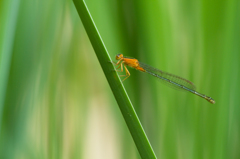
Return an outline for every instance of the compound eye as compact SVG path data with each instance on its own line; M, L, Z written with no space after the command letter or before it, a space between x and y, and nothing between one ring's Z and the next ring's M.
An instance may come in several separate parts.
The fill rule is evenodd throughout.
M122 54L117 54L116 56L116 60L119 60L120 59Z
M117 54L116 56L116 60L119 60L124 57L123 56L122 54Z

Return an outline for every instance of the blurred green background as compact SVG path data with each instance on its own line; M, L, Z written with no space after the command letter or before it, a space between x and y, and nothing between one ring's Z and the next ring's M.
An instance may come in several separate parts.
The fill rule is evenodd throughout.
M240 4L238 0L226 0L212 1L204 0L134 1L120 0L116 1L108 0L85 0L108 51L113 60L118 53L137 58L141 61L162 70L181 76L194 82L198 91L211 97L216 101L215 106L192 94L175 90L164 85L149 75L130 69L132 75L124 83L126 89L155 152L158 158L169 159L240 159L240 64ZM0 4L0 137L0 159L48 158L119 159L130 159L141 158L137 150L98 61L72 1L68 0L34 0L2 0Z

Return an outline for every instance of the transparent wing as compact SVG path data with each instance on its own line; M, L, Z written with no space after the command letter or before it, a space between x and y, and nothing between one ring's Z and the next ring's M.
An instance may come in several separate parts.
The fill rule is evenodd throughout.
M187 90L182 88L182 86L183 86L191 90L195 91L196 88L194 84L190 81L178 76L162 71L152 67L146 64L139 62L140 67L144 68L148 74L152 75L152 76L156 77L161 80L164 84L166 84L171 87L175 89L182 90Z

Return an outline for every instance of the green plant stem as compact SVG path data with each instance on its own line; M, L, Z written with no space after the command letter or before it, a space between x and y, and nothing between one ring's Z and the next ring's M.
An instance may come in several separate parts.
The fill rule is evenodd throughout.
M107 79L109 84L118 104L126 123L135 143L140 154L142 158L146 158L148 159L153 158L157 158L156 157L152 148L148 140L140 122L135 111L127 94L117 74L114 70L114 66L110 63L111 60L107 50L96 27L89 11L87 7L85 2L82 0L73 0L74 3L80 17L87 33L90 40L94 49L98 59Z

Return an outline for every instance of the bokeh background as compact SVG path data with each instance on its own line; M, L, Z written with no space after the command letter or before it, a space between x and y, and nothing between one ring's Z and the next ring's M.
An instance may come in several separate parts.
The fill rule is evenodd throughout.
M154 78L143 73L130 69L131 75L129 79L123 82L154 150L158 158L167 159L240 159L240 63L240 5L239 0L221 0L217 1L201 0L172 0L164 1L160 0L150 1L140 0L136 1L118 0L85 0L108 51L113 60L118 53L137 58L141 61L162 70L181 76L194 82L198 91L212 97L216 102L215 106L190 93L175 90L166 86ZM140 157L99 63L72 1L68 0L0 0L0 7L0 142L0 159L41 159L45 158L54 159L66 158L101 159L136 159Z

